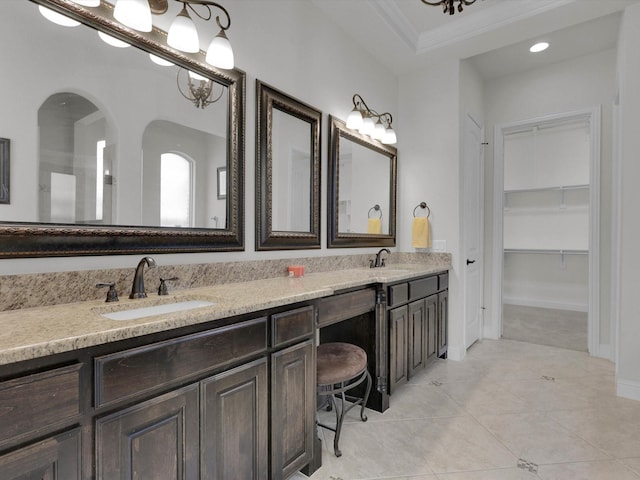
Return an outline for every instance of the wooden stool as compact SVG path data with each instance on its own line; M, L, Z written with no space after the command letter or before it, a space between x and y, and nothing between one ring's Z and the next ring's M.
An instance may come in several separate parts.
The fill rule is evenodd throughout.
M338 458L342 455L338 445L344 416L353 407L361 405L360 416L363 422L368 421L365 412L365 407L370 393L372 381L367 368L367 355L363 349L353 344L336 342L332 343L320 344L317 348L317 375L318 395L328 397L329 406L336 411L336 428L318 423L319 425L335 432L334 441L334 453ZM362 398L346 395L346 392L358 386L366 379L367 383L365 394ZM338 396L341 400L339 410L334 396ZM353 403L345 409L345 404L347 400Z

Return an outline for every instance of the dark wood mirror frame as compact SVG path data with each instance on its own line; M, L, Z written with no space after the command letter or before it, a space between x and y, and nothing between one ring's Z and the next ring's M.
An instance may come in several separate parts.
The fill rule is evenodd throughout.
M256 216L256 250L312 249L320 247L320 156L322 112L256 79L256 100L257 104L256 133ZM309 232L273 231L273 194L272 121L274 108L310 124L310 153L311 157L310 180L310 191Z
M176 253L244 250L244 155L245 95L246 73L240 70L218 70L205 63L203 51L196 54L183 54L167 46L165 32L154 27L150 33L134 32L112 19L113 7L103 1L100 7L92 8L83 7L69 0L30 0L75 19L90 27L106 32L143 50L164 58L176 64L213 79L229 89L229 117L227 139L228 164L227 185L227 215L228 223L226 229L104 226L86 226L12 222L0 222L0 258L157 253Z
M397 148L381 143L346 127L345 122L329 115L329 129L328 192L328 232L327 247L332 248L355 247L393 247L396 243L396 213L397 191ZM390 173L389 224L389 234L347 233L338 231L339 217L338 201L340 173L339 169L340 151L340 138L349 140L383 155L389 157Z

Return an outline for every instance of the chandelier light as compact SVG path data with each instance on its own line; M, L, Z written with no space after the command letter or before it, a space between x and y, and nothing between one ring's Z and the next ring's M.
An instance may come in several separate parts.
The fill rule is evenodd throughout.
M359 94L354 94L353 99L354 108L347 117L346 127L350 129L355 130L364 135L367 135L384 144L392 145L397 143L397 137L395 132L392 127L392 115L387 112L380 114L369 108Z
M458 12L462 12L464 6L468 6L474 3L477 0L444 0L436 1L420 0L425 4L432 6L443 6L443 13L451 15L454 15L456 9L455 7L455 3L458 2L457 8Z

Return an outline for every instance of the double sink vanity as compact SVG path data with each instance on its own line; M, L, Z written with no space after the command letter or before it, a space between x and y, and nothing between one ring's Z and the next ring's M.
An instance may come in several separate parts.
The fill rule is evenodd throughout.
M378 268L362 268L314 273L298 278L283 277L189 289L141 299L109 303L93 301L0 312L0 478L33 478L96 479L135 478L285 479L301 469L311 474L322 462L315 424L315 354L317 342L348 341L367 350L374 387L368 406L382 412L389 407L391 393L431 359L446 355L448 265L415 264Z

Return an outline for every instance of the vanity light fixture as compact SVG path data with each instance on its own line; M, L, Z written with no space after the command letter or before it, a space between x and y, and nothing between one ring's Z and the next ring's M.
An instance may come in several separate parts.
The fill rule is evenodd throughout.
M149 32L152 30L152 20L151 11L147 0L117 0L115 4L113 15L116 20L128 27L138 31Z
M80 22L74 20L66 16L52 10L41 5L39 5L39 12L48 20L58 25L66 27L74 27L80 25Z
M90 7L96 7L100 6L100 0L73 0L74 2L75 3L83 6Z
M188 71L183 68L179 68L177 76L177 83L178 89L183 96L197 107L203 109L209 105L218 101L222 97L225 87L221 86L220 94L214 98L214 86L215 82L208 78L191 71ZM181 85L181 81L184 82L182 77L186 76L182 73L187 71L187 89L186 94Z
M425 4L432 6L442 6L444 14L454 15L456 9L455 6L455 1L459 2L457 8L458 12L463 12L463 6L468 6L474 3L477 0L444 0L436 1L420 0Z
M98 35L100 39L109 45L118 48L127 48L131 46L129 43L125 42L114 37L101 31L98 31Z
M370 109L359 94L354 94L353 99L352 98L354 107L348 116L346 124L347 128L360 131L359 133L370 136L384 144L392 145L397 143L397 137L395 132L392 127L392 115L387 112L380 114L374 110Z
M168 32L167 43L174 48L189 53L197 53L200 48L197 31L194 23L189 14L189 10L203 20L208 21L213 18L212 7L220 9L226 18L226 21L222 22L219 15L214 18L220 30L207 49L205 61L213 66L224 69L234 69L234 56L232 48L225 32L230 26L231 20L228 11L219 3L208 0L176 0L183 4L183 8L171 25ZM205 8L206 13L202 14L195 9L194 4Z
M549 43L545 42L539 42L530 47L529 51L532 53L537 53L541 52L545 50L549 47Z

